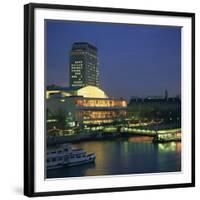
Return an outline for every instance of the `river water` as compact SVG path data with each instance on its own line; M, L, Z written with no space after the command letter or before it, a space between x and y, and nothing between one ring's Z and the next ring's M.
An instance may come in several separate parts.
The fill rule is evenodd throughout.
M152 143L152 139L149 137L133 137L126 139L118 139L110 141L94 141L84 142L73 144L73 148L81 148L87 151L87 153L96 153L96 159L95 163L92 163L78 166L68 167L57 169L51 170L47 170L47 178L77 177L86 176L111 175L133 174L144 173L176 172L181 171L181 142L173 142L160 144L156 144Z

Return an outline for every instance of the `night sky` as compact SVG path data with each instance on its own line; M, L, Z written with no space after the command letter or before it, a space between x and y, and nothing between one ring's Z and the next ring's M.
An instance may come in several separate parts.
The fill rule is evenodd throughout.
M47 76L47 85L55 84L62 86L69 86L69 52L73 43L76 42L87 42L92 44L98 48L100 79L101 88L107 93L109 97L123 97L128 100L132 96L137 96L144 97L149 96L164 95L164 91L167 89L170 96L180 95L181 89L181 27L175 27L152 26L136 25L115 24L103 23L93 23L61 21L47 21Z

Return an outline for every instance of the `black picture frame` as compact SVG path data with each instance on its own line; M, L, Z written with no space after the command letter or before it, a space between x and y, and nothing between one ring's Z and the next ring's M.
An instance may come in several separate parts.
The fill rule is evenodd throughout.
M148 10L125 9L119 8L91 7L83 6L64 5L46 4L38 4L32 3L24 6L24 195L31 197L42 196L63 195L82 194L89 193L112 192L155 189L170 188L193 187L195 186L195 13L177 12L156 11ZM34 11L37 8L67 10L92 11L103 12L116 13L139 14L145 14L159 16L172 16L187 17L191 18L192 22L192 29L191 27L192 35L192 89L192 128L191 132L192 136L192 156L191 154L192 162L191 164L192 168L192 179L191 183L172 184L164 185L150 185L127 187L108 188L90 189L82 190L60 191L35 192L34 171L34 108L35 110L34 103L34 78L35 80L34 73L34 24L35 20Z

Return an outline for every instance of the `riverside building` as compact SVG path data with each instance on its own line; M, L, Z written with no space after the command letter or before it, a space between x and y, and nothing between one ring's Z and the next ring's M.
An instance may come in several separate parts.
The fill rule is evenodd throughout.
M74 90L67 90L47 91L48 95L47 96L47 108L50 113L55 113L60 110L64 111L66 115L70 114L75 122L82 124L97 124L112 123L115 119L124 118L126 115L127 102L122 99L116 99L110 98L106 95L104 91L103 91L97 87L93 86L87 86L82 88Z
M94 46L88 43L84 42L77 42L72 45L72 48L70 52L70 87L83 87L88 85L100 87L99 80L99 64L97 52L97 48Z

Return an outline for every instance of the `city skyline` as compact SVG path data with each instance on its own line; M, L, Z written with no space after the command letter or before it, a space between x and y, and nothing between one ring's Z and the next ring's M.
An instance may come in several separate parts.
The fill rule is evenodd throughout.
M169 91L169 96L173 96L180 95L181 91L181 27L169 27L153 26L114 24L96 23L53 21L47 21L47 85L53 84L63 86L69 86L69 53L73 43L76 42L87 42L97 47L98 51L99 59L100 83L101 87L109 96L113 97L129 99L133 96L158 96L162 95L166 89Z

